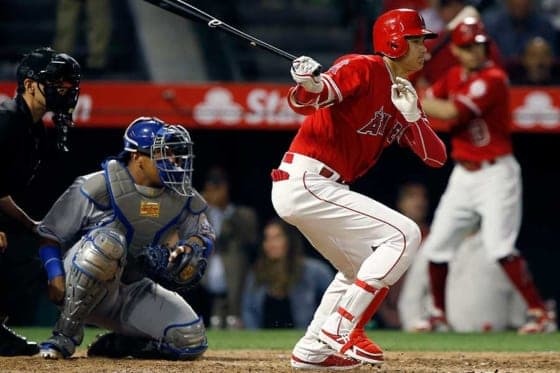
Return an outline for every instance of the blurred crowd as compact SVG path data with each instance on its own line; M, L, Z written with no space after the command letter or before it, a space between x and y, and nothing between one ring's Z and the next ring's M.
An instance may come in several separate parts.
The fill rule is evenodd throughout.
M473 7L483 21L495 44L494 57L510 74L512 84L535 85L559 85L560 57L560 4L554 0L356 0L348 1L328 0L261 1L253 0L208 4L203 1L193 0L193 4L245 31L257 32L256 36L281 48L298 53L314 54L328 57L348 53L371 53L371 25L378 15L387 10L402 7L412 8L420 11L430 29L440 33L440 37L430 44L430 53L433 59L422 76L429 82L437 74L438 68L449 56L446 46L451 22L465 6ZM52 35L51 43L56 50L64 50L77 57L83 66L85 79L150 79L149 65L154 64L146 49L154 45L143 45L140 39L154 36L144 36L137 28L143 27L136 19L139 10L126 2L68 0L58 0L49 31L41 35ZM272 72L277 70L266 57L266 53L253 53L245 46L218 35L202 25L194 29L198 43L204 46L202 61L190 60L190 64L200 63L211 80L265 80L278 78ZM0 53L0 57L14 62L18 57L10 46ZM149 4L147 9L162 16L176 17L158 12ZM218 47L217 43L226 43L225 47ZM275 31L284 28L284 34ZM266 14L273 16L263 20ZM22 37L14 35L14 41ZM262 59L262 63L250 59ZM232 71L227 73L216 69ZM294 39L298 34L301 39Z

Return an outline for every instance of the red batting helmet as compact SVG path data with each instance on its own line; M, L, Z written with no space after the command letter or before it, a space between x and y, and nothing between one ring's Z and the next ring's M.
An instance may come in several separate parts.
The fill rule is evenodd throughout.
M466 17L462 22L458 24L452 32L452 42L457 46L461 47L477 43L486 43L490 40L488 35L485 30L483 23L478 19L474 17Z
M423 36L426 38L436 38L437 34L427 29L423 19L416 10L410 9L403 8L391 10L378 17L373 27L373 31L374 51L392 58L398 58L403 56L407 53L408 49L407 37L416 37Z

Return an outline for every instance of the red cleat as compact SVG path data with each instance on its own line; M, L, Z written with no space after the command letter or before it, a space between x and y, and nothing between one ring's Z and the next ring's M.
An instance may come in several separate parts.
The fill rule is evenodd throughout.
M322 369L327 370L347 370L355 368L360 366L362 364L360 362L352 358L342 355L338 354L333 351L333 353L329 355L322 361L312 362L301 359L294 355L292 355L291 360L291 366L296 369L313 369L318 370Z
M334 349L345 355L365 363L374 364L382 364L384 361L383 352L381 348L367 337L363 329L354 329L350 334L334 334L322 329L320 335L320 339Z
M316 339L308 338L302 338L296 345L292 351L291 366L296 369L332 370L348 370L361 366L360 362L352 358L346 356L335 351L327 345Z

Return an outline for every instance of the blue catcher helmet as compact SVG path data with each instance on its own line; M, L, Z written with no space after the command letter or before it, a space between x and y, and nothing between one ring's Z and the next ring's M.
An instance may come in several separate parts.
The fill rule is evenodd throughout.
M136 152L150 156L157 166L161 182L170 189L183 196L192 196L193 152L193 143L187 130L179 125L170 125L155 117L139 117L129 125L124 134L124 150L130 152Z

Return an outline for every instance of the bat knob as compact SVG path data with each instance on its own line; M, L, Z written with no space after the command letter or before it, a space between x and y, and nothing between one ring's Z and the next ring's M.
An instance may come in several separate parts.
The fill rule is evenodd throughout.
M322 70L322 66L320 64L313 72L312 74L315 76L319 76L321 74Z

